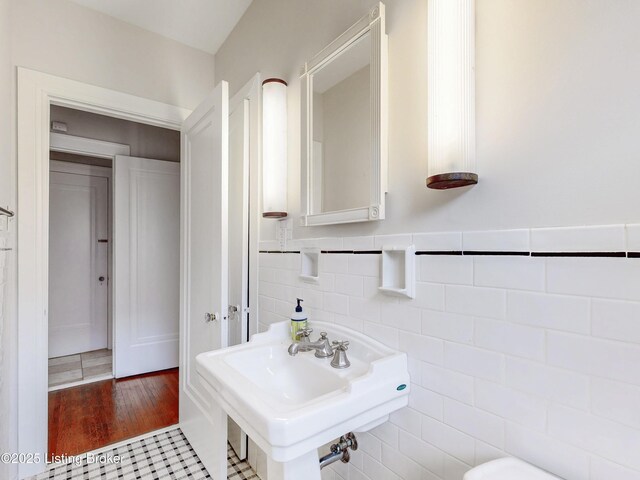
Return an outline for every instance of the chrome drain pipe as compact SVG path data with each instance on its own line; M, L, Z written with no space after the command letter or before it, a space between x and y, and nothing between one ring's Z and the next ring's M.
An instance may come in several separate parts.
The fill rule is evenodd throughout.
M357 440L353 432L352 432L340 437L339 442L334 444L330 448L331 452L325 456L321 457L319 461L321 469L340 460L344 463L348 463L350 459L349 449L356 451L358 447Z

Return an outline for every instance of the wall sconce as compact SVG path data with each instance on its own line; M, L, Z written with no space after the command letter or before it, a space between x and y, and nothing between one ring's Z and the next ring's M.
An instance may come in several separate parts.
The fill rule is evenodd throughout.
M429 0L428 5L428 177L426 181L427 187L435 189L446 189L477 184L478 180L476 169L475 144L475 0Z
M283 80L276 78L270 78L263 81L262 86L263 90L262 111L263 115L262 122L262 158L263 218L287 218L287 83Z

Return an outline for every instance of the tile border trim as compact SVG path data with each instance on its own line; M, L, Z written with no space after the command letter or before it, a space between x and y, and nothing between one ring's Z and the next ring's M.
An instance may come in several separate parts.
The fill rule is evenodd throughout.
M574 252L532 252L531 255L533 257L580 257L599 258L603 257L610 258L624 258L628 256L626 252L583 252L578 251Z
M583 252L579 251L559 252L536 252L514 251L431 251L421 250L415 252L415 256L503 256L536 257L571 258L640 258L640 252L593 252L587 251ZM380 255L382 250L321 250L321 254L360 255ZM262 254L300 254L300 250L258 250Z

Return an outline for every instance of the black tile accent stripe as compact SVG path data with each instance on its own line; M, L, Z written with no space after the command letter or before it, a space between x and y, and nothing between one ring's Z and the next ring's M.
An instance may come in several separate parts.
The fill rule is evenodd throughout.
M353 250L321 250L321 253L326 254L353 254L356 252Z
M299 254L302 252L298 251L292 250L291 251L281 250L268 250L264 251L259 251L259 253L276 254Z
M625 252L532 252L531 255L533 257L585 257L594 258L598 257L615 258L623 258L627 256Z
M468 256L530 256L530 252L520 251L463 251L463 255Z
M423 255L440 256L447 256L451 255L458 256L464 255L462 251L416 251L415 254L419 256Z
M383 252L380 250L364 250L360 251L354 251L354 254L380 254Z
M628 258L640 258L640 252L628 252L627 255Z

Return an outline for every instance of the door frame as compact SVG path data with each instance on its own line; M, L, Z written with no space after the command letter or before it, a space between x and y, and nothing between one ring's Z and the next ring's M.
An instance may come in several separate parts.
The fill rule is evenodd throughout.
M128 145L65 134L50 132L50 150L59 152L75 154L103 158L113 160L116 155L130 155L130 146Z
M19 479L45 471L48 425L48 260L50 105L57 105L179 131L190 110L88 84L18 67L17 76L17 237L17 299L18 415L17 424L18 452L40 456L32 463L21 463L18 467Z
M257 73L229 100L229 109L230 113L239 103L245 100L249 100L249 176L248 187L249 191L248 198L248 288L249 292L248 303L246 310L248 326L246 336L241 342L247 342L251 336L257 332L257 320L258 302L258 268L260 215L259 214L262 184L261 180L261 141L262 95L261 74Z
M248 342L250 338L257 330L258 291L257 293L258 277L259 230L259 213L261 194L261 151L260 144L261 126L262 86L260 73L256 73L229 101L229 115L244 103L248 101L248 122L247 126L248 134L248 161L246 166L248 171L243 183L244 188L248 190L243 196L246 209L246 215L243 219L243 229L246 228L246 242L244 246L243 256L247 261L246 280L243 273L243 287L247 288L248 296L243 296L241 308L242 322L243 322L241 343ZM236 453L241 461L248 457L248 437L241 429L241 449ZM228 422L234 422L229 416Z

